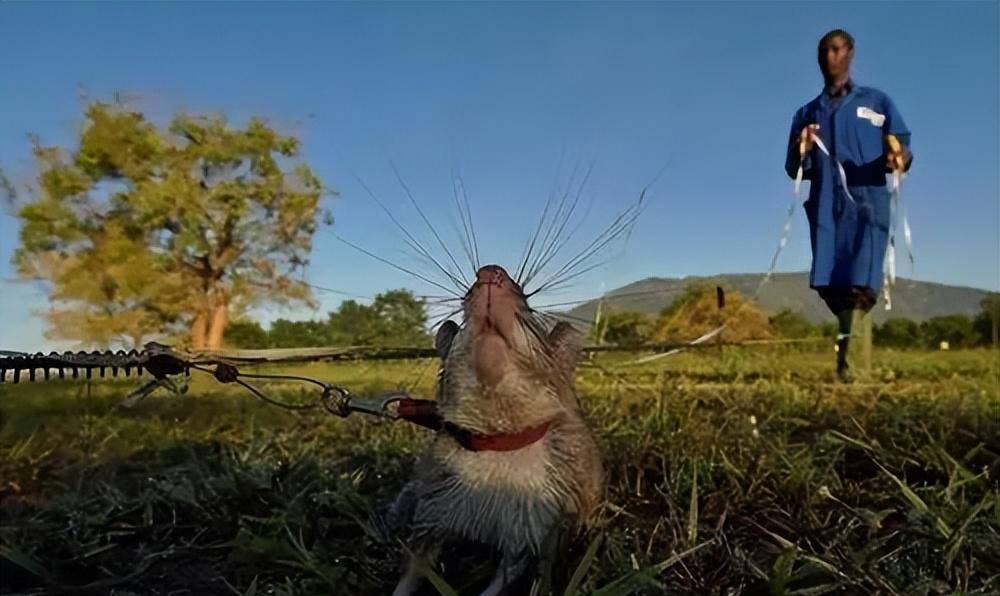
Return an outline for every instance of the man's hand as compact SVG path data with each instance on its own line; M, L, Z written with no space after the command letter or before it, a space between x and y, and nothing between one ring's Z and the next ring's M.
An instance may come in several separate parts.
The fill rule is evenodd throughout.
M907 149L902 144L894 135L890 134L885 136L887 167L894 172L903 172L909 157Z
M819 131L820 127L818 124L810 124L803 128L800 133L799 144L800 156L804 156L811 151L815 143L814 144L813 134L815 134Z

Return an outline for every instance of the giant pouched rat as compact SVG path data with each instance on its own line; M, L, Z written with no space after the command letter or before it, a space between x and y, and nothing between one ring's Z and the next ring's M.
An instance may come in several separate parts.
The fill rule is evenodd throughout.
M574 373L580 354L580 334L564 321L552 325L529 307L524 293L501 266L483 266L462 300L464 324L447 321L437 333L436 346L442 360L437 399L443 425L416 466L414 476L390 509L389 516L408 527L410 551L414 553L394 592L396 596L413 594L421 581L420 565L432 562L446 541L465 540L492 545L503 555L497 573L483 594L496 596L526 571L532 556L538 555L543 541L564 517L585 523L602 498L604 475L599 449L583 418L574 385Z

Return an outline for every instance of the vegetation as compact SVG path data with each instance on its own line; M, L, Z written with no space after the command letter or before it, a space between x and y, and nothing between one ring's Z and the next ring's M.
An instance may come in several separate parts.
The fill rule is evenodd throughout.
M726 339L730 341L773 338L800 339L831 337L837 332L834 324L813 325L802 315L785 309L770 317L736 291L726 292L726 305L719 309L714 288L694 285L655 318L639 312L612 310L600 318L591 339L624 346L633 346L652 341L690 341L726 323ZM981 302L981 310L973 319L963 314L933 317L921 323L903 318L891 318L873 328L875 345L900 349L939 349L944 341L952 349L996 345L995 330L1000 318L1000 295L990 294Z
M430 346L431 338L427 330L428 317L425 302L417 298L408 290L400 289L378 294L370 305L364 305L352 300L344 301L336 311L329 313L327 321L291 321L280 319L273 322L267 331L260 324L251 320L236 321L228 327L225 338L226 346L251 349L336 346L371 346L394 347Z
M820 336L824 336L823 331L819 326L814 326L801 314L785 309L770 317L769 324L773 333L783 338L798 339Z
M602 446L609 477L607 502L596 525L555 550L550 594L893 594L996 593L1000 588L1000 430L996 351L984 350L936 352L877 350L872 382L845 385L834 383L832 354L824 344L822 352L788 347L727 348L720 353L684 353L638 367L622 365L636 356L610 355L582 363L577 375L582 401ZM343 421L319 410L293 415L204 376L195 376L186 395L156 394L129 411L115 408L135 381L0 385L0 592L98 594L385 594L398 577L402 546L381 538L369 516L400 491L428 434L404 423L382 423L356 415ZM436 361L294 366L283 370L335 381L361 394L396 388L432 396ZM435 571L458 594L474 593L485 585L496 561L483 549L455 547ZM271 396L302 404L315 398L308 388L282 383L268 389Z
M682 341L699 337L726 323L726 339L733 341L741 341L751 339L766 339L772 336L766 314L741 294L735 291L726 292L723 304L719 304L716 288L707 286L691 285L669 306L660 313L652 337L653 341Z
M234 128L220 116L177 114L165 129L158 128L143 115L114 105L95 103L87 107L77 146L70 148L46 146L34 138L34 153L40 172L36 185L18 205L17 214L21 221L20 244L13 257L19 276L46 281L50 288L49 328L52 336L102 346L115 344L133 347L155 337L184 335L194 347L219 347L229 319L256 304L310 301L309 287L292 274L306 265L321 211L322 184L309 167L292 161L300 151L297 139L281 135L260 119L252 119L242 128Z
M605 342L617 345L628 346L636 346L649 341L654 323L652 318L642 313L629 311L618 311L612 310L599 319L592 332L592 339L598 342Z

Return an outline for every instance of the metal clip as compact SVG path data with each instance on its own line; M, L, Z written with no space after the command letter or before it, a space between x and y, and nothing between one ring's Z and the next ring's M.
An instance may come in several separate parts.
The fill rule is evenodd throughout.
M402 392L392 392L369 398L360 397L352 394L345 389L331 385L325 389L322 398L322 403L328 411L342 417L346 417L353 412L359 412L380 417L398 420L399 416L390 406L395 403L411 397L407 394Z
M400 418L398 414L395 410L390 409L390 406L405 399L409 399L410 396L401 392L392 392L369 398L354 398L350 399L348 406L351 410L373 415L394 419Z

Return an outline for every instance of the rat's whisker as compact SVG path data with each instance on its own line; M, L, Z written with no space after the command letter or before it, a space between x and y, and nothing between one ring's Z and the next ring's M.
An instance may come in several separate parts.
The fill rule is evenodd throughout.
M331 233L336 239L369 256L381 262L419 279L440 289L460 299L462 297L451 289L422 275L386 259L367 250L362 247L347 240L338 235Z
M400 174L394 163L390 161L390 165L394 173L397 180L403 189L405 193L421 218L450 260L454 268L457 277L467 284L461 273L462 269L458 264L450 250L429 220L415 199L412 193Z

